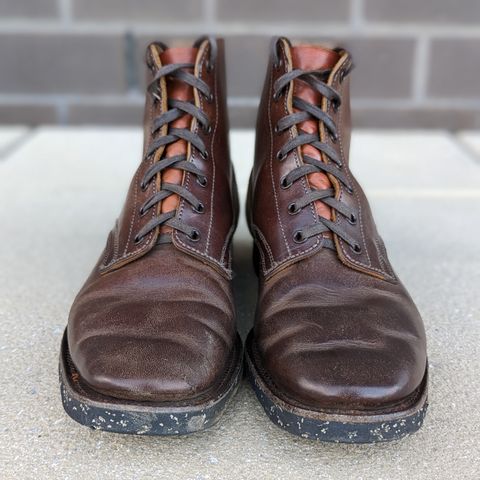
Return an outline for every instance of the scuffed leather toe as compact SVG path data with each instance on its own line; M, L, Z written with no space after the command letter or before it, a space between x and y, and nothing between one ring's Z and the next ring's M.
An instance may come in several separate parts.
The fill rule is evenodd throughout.
M82 290L73 305L68 330L71 357L82 378L94 389L106 395L133 400L166 402L187 400L200 397L218 386L232 361L235 337L235 327L228 282L213 270L194 258L175 251L171 245L167 245L138 261L128 269L115 271L92 282L86 290ZM158 257L163 254L174 258L174 262L163 263Z
M289 401L313 409L327 408L342 411L386 408L405 403L422 382L426 367L425 336L418 312L400 284L386 284L372 278L369 285L358 286L354 276L362 274L351 271L344 271L341 277L332 276L319 283L315 273L322 264L324 268L334 259L331 252L326 252L295 266L299 270L293 276L290 270L288 283L281 273L265 284L262 297L263 321L255 328L255 344L260 362L274 387Z

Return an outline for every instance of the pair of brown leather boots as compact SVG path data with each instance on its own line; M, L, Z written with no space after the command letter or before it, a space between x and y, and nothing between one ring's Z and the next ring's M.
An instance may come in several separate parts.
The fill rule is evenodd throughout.
M245 365L253 388L271 420L291 433L318 440L359 443L397 439L420 428L427 408L427 363L424 327L414 303L390 266L382 239L378 235L366 197L349 170L350 117L348 76L353 65L348 51L311 45L293 46L285 37L273 39L265 84L258 113L255 160L249 187L247 211L249 228L254 239L254 261L259 280L259 297L254 328L246 341ZM62 346L60 365L61 391L65 410L75 421L105 431L156 435L185 434L213 426L238 388L244 361L242 343L236 330L232 283L232 239L237 222L238 205L234 173L229 156L224 49L223 41L205 36L189 48L170 48L156 42L147 49L148 90L146 99L144 156L131 184L123 210L90 277L74 300Z

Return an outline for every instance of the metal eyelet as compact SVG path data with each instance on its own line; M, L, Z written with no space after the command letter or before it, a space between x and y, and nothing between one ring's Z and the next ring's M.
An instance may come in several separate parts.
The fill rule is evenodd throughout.
M214 67L213 63L208 60L206 63L206 69L207 73L211 73L214 69Z
M208 95L205 95L205 98L207 102L211 104L212 103L213 103L214 98L213 93L210 92Z
M354 192L352 187L348 186L345 187L348 194L349 193L351 195L353 195Z
M281 91L280 92L274 93L273 92L272 98L275 103L278 102L282 94Z
M297 207L296 203L294 202L293 202L289 204L287 208L289 214L294 215L299 213L301 209Z
M198 241L200 238L200 233L198 230L194 229L188 234L187 233L188 238L192 241Z
M304 235L302 230L298 230L294 233L293 238L294 242L297 243L303 243L307 241L307 237Z
M194 211L197 213L202 214L205 212L205 207L203 203L199 203L197 206L193 206L192 209Z
M287 181L286 177L283 177L280 182L280 187L283 189L287 189L291 187L292 185L292 183L287 182Z
M200 156L205 160L208 159L209 155L209 153L206 149L204 152L200 152Z
M355 225L357 222L357 217L354 213L350 213L352 214L348 217L347 216L348 221L351 225Z
M357 242L352 248L351 246L352 251L357 254L361 254L362 253L362 249L360 245Z
M148 188L149 184L149 182L145 183L142 181L140 185L141 190L145 192Z
M136 245L142 242L144 238L143 236L141 237L140 238L137 234L134 239L134 242Z
M146 209L142 206L139 211L140 216L142 217L147 214L148 210L149 211L151 207L150 207Z
M197 176L197 178L196 180L199 185L204 188L206 187L208 182L207 177L203 176Z
M212 130L212 126L210 124L206 126L203 126L202 128L204 133L208 135L211 134Z
M283 161L287 158L288 154L284 154L280 151L278 151L276 156L279 161Z
M335 113L338 112L339 109L341 105L341 101L339 100L332 100L331 102L332 108Z
M331 132L329 132L329 137L334 144L336 144L338 141L338 134L334 134Z
M278 61L273 64L273 67L277 70L279 70L283 65L283 61L280 57L278 60Z

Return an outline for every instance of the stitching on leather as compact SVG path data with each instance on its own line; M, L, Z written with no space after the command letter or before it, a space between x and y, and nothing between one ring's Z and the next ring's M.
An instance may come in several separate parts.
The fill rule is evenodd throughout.
M272 184L276 210L277 216L282 234L288 254L290 255L290 247L286 237L280 213L278 200L275 182L273 171L273 133L272 129L271 108L271 103L273 83L273 68L271 68L270 75L270 81L268 97L268 114L270 137L270 173ZM283 65L286 65L285 61Z
M258 248L261 258L262 265L263 267L263 271L266 272L267 270L267 265L266 267L264 248L261 247L266 247L271 267L269 268L273 268L272 266L276 266L277 264L274 259L273 254L267 241L265 237L261 231L256 225L252 224L251 227L255 234L254 236L255 242Z
M363 242L369 263L367 264L354 259L348 254L343 245L342 241L338 241L342 250L342 251L349 261L357 265L379 272L388 277L392 278L387 272L382 269L377 268L372 266L371 261L366 244L364 233L362 217L362 211L360 202L358 196L356 192L354 192L355 198L357 199L357 203L359 210L359 216L361 233ZM345 162L345 154L341 137L339 143L343 162ZM341 129L343 119L342 118L342 112L340 109L339 114L339 125ZM343 69L339 69L334 77L334 81L336 81L338 76ZM347 178L351 181L351 177L349 172L349 168L347 168L346 171ZM343 187L341 187L342 195L343 193ZM342 85L342 91L344 88Z
M351 262L356 265L378 272L387 277L395 281L394 275L393 277L384 269L380 269L373 266L368 250L363 227L362 214L362 207L360 201L356 192L354 192L355 198L357 199L358 211L358 215L360 222L360 230L363 242L369 263L367 264L354 259L350 255L345 249L341 240L339 241L340 247L343 253L348 259ZM342 138L340 136L339 142L342 159L345 164L345 151L344 151ZM340 131L343 122L342 111L340 108L339 113L339 121ZM350 174L350 169L346 167L345 173L349 181L352 182L352 178ZM337 78L344 67L337 71L334 77L334 81L337 81ZM341 195L343 197L343 186L340 187ZM341 86L342 92L344 89L344 85Z
M181 240L177 231L174 233L176 240L186 248L196 252L202 254L202 251L189 246ZM178 219L181 219L183 215L185 204L185 200L182 198L180 201L180 208L178 214ZM207 52L206 48L199 63L200 77L203 67L203 63ZM187 172L185 178L185 187L187 191L190 184L190 172ZM193 164L196 157L196 150L191 151L190 157ZM200 107L203 111L203 97L199 94ZM199 126L197 121L196 123L194 133L197 133Z
M222 246L220 261L225 264L225 258L226 254L229 249L230 245L230 241L235 231L235 225L232 225L229 230L226 237L226 240L223 247ZM228 263L229 269L231 266L231 256L230 254Z
M290 260L310 251L318 246L320 242L320 236L317 236L315 243L307 249L302 251L295 254L292 254L288 243L287 248L288 254L286 258L280 263L280 265ZM287 72L287 63L288 59L284 47L282 46L283 61L285 68L285 72ZM305 194L312 189L307 186L306 178L302 177L301 181ZM315 223L319 222L318 221L315 209L313 205L310 205L310 209ZM295 163L299 168L300 162L296 148L293 152ZM285 114L288 115L289 114L287 102L287 96L285 96L284 107ZM290 139L293 139L293 135L290 128L289 131ZM274 268L273 263L269 271L270 271Z
M213 133L211 139L210 144L210 148L212 155L212 187L210 200L211 208L211 213L208 230L206 246L205 247L205 251L208 252L209 248L212 228L214 215L214 203L215 181L216 168L215 163L214 141L218 126L218 94L217 75L215 71L214 78L215 104L215 125Z
M122 255L118 257L119 243L120 229L117 218L116 225L116 229L114 241L115 248L114 249L114 254L111 261L107 264L103 264L100 269L103 270L107 269L113 265L132 256L142 252L146 249L150 247L150 242L154 233L153 231L149 233L146 243L141 247L132 251L127 254L128 247L130 242L132 232L137 213L138 175L139 177L140 168L136 172L134 178L134 206L130 223L129 232L124 251ZM149 109L149 120L148 124L151 124L153 116L153 102ZM154 184L153 192L156 193L156 184ZM151 215L152 219L155 214L154 210ZM153 157L149 164L153 164Z
M114 239L113 237L114 245L114 249L113 253L112 260L116 258L117 258L119 249L119 237L117 234L119 227L119 223L118 218L115 222L114 231ZM106 258L105 261L106 263Z
M307 194L312 191L307 174L300 179L301 183L304 188L304 193ZM314 202L309 204L309 208L311 212L314 223L318 223L318 214L317 214ZM298 156L298 150L304 147L297 147L293 152L295 160L297 167L300 167L300 160ZM317 239L314 245L315 248L322 240L323 236L321 234L316 237ZM287 100L285 100L285 112L288 116ZM283 49L284 57L284 61L286 65L286 55ZM289 128L290 138L293 139L293 136ZM295 86L293 86L292 96L295 92ZM301 164L304 164L303 160Z
M231 269L226 268L224 264L220 262L215 258L210 256L206 251L202 251L198 249L194 248L182 241L177 232L175 232L175 238L181 246L182 245L185 249L192 251L201 255L207 258L217 265L230 277L232 273ZM200 60L200 78L203 69L203 65L207 52L206 48ZM185 203L183 199L180 204L180 210L178 214L178 218L181 219L183 212ZM190 177L190 173L188 171L186 178L185 187L188 189ZM203 108L203 99L200 95L200 107ZM195 158L195 153L192 151L191 156L192 162ZM199 127L197 122L195 129L195 133L197 132ZM216 80L216 72L215 74L215 82ZM217 121L218 124L218 118Z

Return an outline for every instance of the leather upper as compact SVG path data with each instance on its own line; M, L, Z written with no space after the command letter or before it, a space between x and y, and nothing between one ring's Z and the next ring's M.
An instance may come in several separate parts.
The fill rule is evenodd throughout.
M195 120L191 121L191 130L200 136L208 148L209 156L204 160L195 149L188 149L189 158L202 172L208 180L207 188L201 186L189 172L183 176L182 184L206 205L206 211L200 215L185 204L184 200L180 201L177 210L177 217L195 227L201 233L200 240L193 240L183 233L175 231L172 239L177 248L190 253L209 263L230 279L231 273L230 243L236 226L236 202L233 171L229 155L228 131L229 127L226 106L226 92L225 69L223 40L219 39L217 61L214 69L207 68L209 59L210 47L208 41L203 42L198 49L195 65L195 74L210 86L213 94L213 100L209 102L195 92L195 103L208 115L212 127L211 132L204 131ZM153 218L161 213L161 208L152 209L145 215L140 214L140 206L150 197L158 191L160 178L144 190L140 186L142 177L149 168L163 156L165 148L161 146L154 156L145 157L135 174L129 189L123 210L111 234L100 269L105 273L126 264L147 253L156 243L159 232L158 228L149 233L140 243L135 242L135 234ZM153 119L168 110L168 91L166 80L161 78L157 98L147 94L144 119L144 152L156 137L152 132ZM151 81L156 70L162 66L161 56L162 48L156 43L147 48L147 82ZM164 126L156 135L166 134L168 126Z
M299 134L296 125L279 134L275 127L281 118L293 112L293 97L299 94L308 96L300 82L292 81L282 97L274 98L273 92L274 84L280 76L294 69L291 43L283 38L276 41L279 63L273 53L270 59L257 119L255 161L250 180L247 211L249 225L255 240L256 264L260 279L260 287L253 339L255 357L265 379L278 395L293 404L319 410L326 408L340 411L391 408L400 403L405 404L420 385L426 370L426 340L422 320L412 300L392 269L382 240L377 231L368 202L363 191L349 170L350 124L349 72L352 60L346 50L336 49L337 60L329 65L327 83L339 93L342 103L337 109L322 96L318 106L332 118L338 129L338 141L329 136L323 123L318 121L318 130L321 140L337 151L342 161L342 171L353 190L346 188L334 175L326 174L328 182L314 181L306 176L293 183L290 188L282 188L282 178L295 168L302 165L305 147L297 147L282 161L278 160L277 153L285 142ZM336 198L355 211L357 222L351 222L335 210L311 204L292 215L288 208L289 204L313 189L334 187ZM316 223L319 215L328 216L362 247L358 253L334 232L322 233L303 242L295 242L294 233L306 225ZM328 156L319 152L318 157L328 164L332 164ZM326 246L326 238L333 242L334 251ZM333 55L324 55L329 62Z
M208 155L200 156L187 141L187 159L198 168L207 180L202 186L190 172L166 171L165 175L179 182L205 205L204 212L197 212L181 198L169 197L168 209L176 208L176 216L196 228L201 237L193 240L184 233L173 230L171 243L158 243L160 226L153 230L138 243L134 236L148 221L162 213L162 202L142 215L139 207L161 187L162 174L145 189L141 188L141 180L148 168L163 158L164 148L160 147L154 155L146 155L149 146L158 136L167 134L168 124L156 133L152 133L154 119L167 110L170 95L179 88L167 78L160 78L156 97L146 94L144 156L131 183L122 212L95 267L72 305L67 330L70 355L83 380L100 393L128 400L166 402L201 398L219 387L232 367L236 337L235 317L231 284L231 241L238 215L235 181L229 155L224 53L223 41L218 39L215 66L209 63L212 45L208 39L200 42L196 51L194 71L210 88L213 97L208 102L194 89L181 91L184 100L191 100L207 114L212 127L208 132L200 128L194 118L185 116L179 123L190 122L190 130L199 134L206 146ZM170 52L160 44L153 44L146 49L149 82L162 65L162 59L178 58L178 52ZM178 143L169 146L175 155L185 147Z
M68 339L70 354L83 379L95 390L110 396L134 400L166 401L194 399L216 388L232 363L236 332L233 299L230 282L208 265L194 257L176 249L173 244L155 246L148 254L129 264L106 275L100 275L96 268L78 295L71 309L68 328Z

